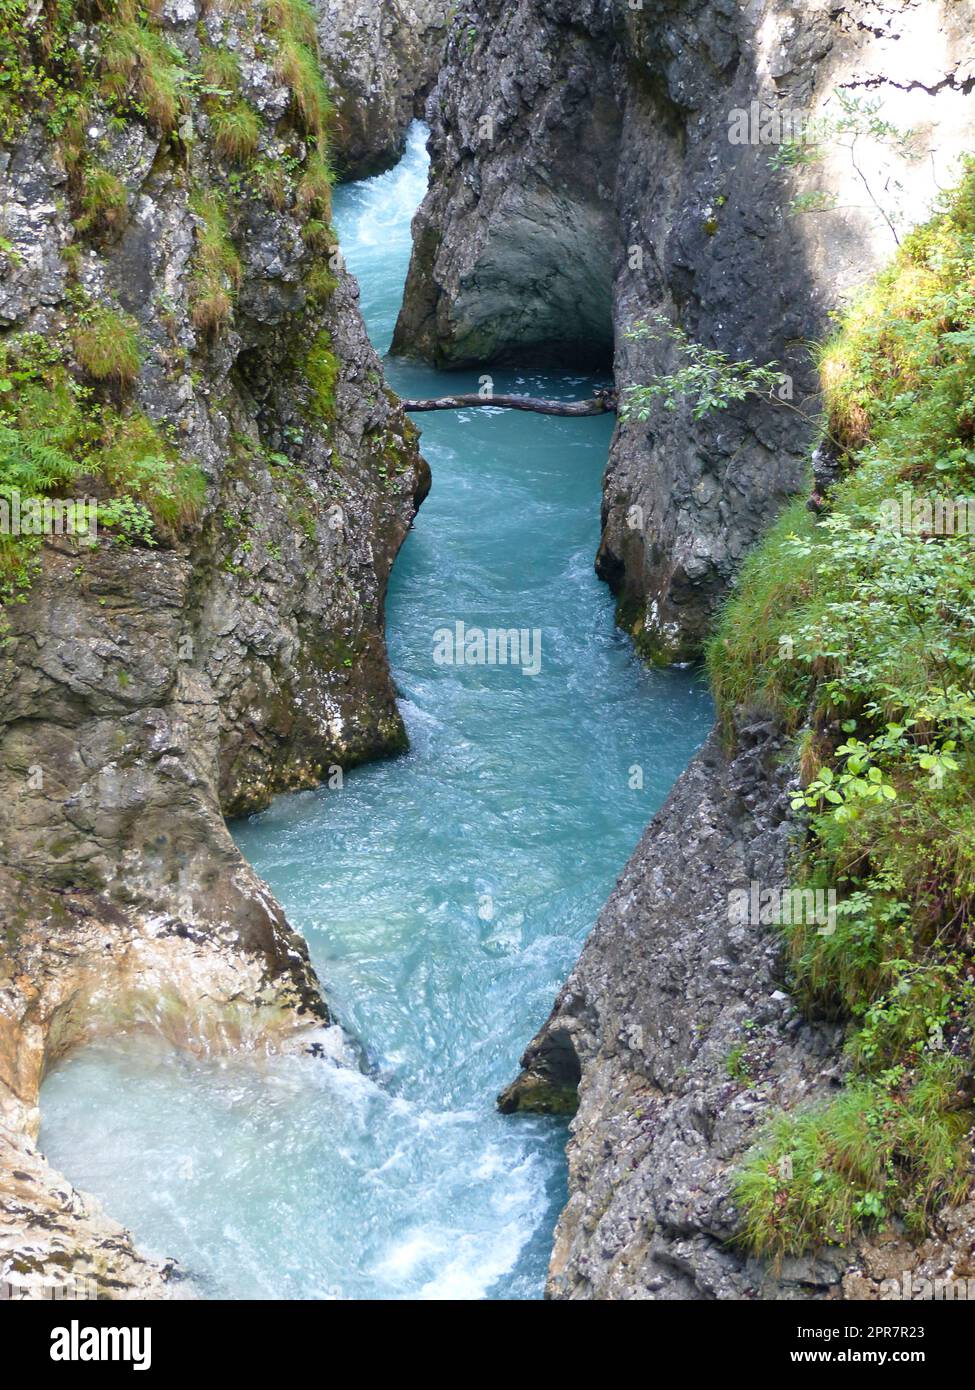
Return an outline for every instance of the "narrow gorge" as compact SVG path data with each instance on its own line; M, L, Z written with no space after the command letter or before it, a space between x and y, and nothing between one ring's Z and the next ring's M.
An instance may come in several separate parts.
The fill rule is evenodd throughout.
M903 522L917 496L963 498L974 474L975 6L968 0L360 0L87 0L81 5L9 0L1 15L0 498L7 519L34 495L98 515L97 534L0 534L0 915L0 1285L34 1299L75 1285L102 1299L873 1300L975 1271L972 897L975 892L975 603L969 530ZM607 405L589 416L504 409L511 398ZM829 913L799 920L766 907L796 891Z

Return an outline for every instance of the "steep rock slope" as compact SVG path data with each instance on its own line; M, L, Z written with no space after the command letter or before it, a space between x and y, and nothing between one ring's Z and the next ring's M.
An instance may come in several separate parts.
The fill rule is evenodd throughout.
M389 568L429 482L413 430L386 389L356 306L357 286L339 269L331 230L325 123L329 101L317 75L313 14L302 4L199 5L169 0L149 14L99 0L61 28L35 6L11 7L2 41L27 76L13 108L4 107L2 322L4 483L23 478L55 495L99 498L99 538L59 535L6 543L0 695L0 769L3 950L0 960L0 1278L57 1282L73 1269L115 1296L161 1289L160 1275L35 1153L38 1090L45 1068L77 1042L107 1028L152 1027L189 1048L329 1045L328 1016L303 942L232 842L222 817L263 807L274 793L340 778L342 768L405 746L383 644L383 603Z
M452 5L446 0L315 0L323 68L335 93L336 117L332 149L342 177L364 178L390 167L403 154L406 129L413 118L422 112L423 101L438 73Z
M733 1248L737 1217L728 1192L727 1174L753 1140L756 1122L770 1105L822 1098L838 1080L837 1029L804 1023L783 988L779 932L728 920L728 885L784 883L789 849L786 743L773 725L758 722L741 728L738 755L729 762L716 735L692 763L634 853L544 1027L524 1055L524 1072L500 1099L503 1111L570 1108L579 1100L570 1146L570 1198L559 1222L549 1275L551 1297L725 1298L803 1296L838 1281L843 1261L795 1260L775 1275ZM742 1066L729 1072L727 1059L742 1048Z
M719 598L749 547L804 479L809 425L800 413L815 409L816 383L805 348L846 292L894 250L896 229L923 216L971 135L971 3L804 0L789 4L648 0L636 7L610 0L477 0L453 20L444 69L428 105L433 160L430 192L416 219L414 258L394 350L457 366L546 357L608 364L613 357L620 391L678 365L668 337L632 340L633 324L661 312L710 349L782 367L790 406L754 398L699 421L684 407L620 425L606 476L599 571L620 596L619 619L654 660L683 660L697 651ZM818 118L827 122L827 137L812 161L780 165L780 136ZM896 134L854 137L872 102L892 128L916 132L909 150Z

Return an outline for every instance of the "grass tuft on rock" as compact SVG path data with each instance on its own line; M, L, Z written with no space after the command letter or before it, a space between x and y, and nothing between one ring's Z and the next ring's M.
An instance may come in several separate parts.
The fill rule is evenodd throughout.
M215 146L221 156L237 163L244 163L257 152L260 132L260 123L256 112L243 101L237 101L230 105L216 109L210 117Z
M113 383L123 388L131 385L139 374L141 361L138 327L134 320L106 306L94 306L85 313L74 332L74 350L79 364L85 374L94 381Z
M208 337L214 336L232 317L235 299L241 276L241 262L230 235L225 202L215 190L195 194L191 200L191 206L198 220L196 231L196 246L190 283L191 301L191 319L195 327Z
M187 73L180 53L161 33L136 20L106 24L104 29L101 89L104 96L123 108L127 107L144 116L165 136L173 131L186 105L186 87Z
M126 190L120 179L110 171L92 162L85 168L82 175L82 188L80 200L80 214L74 224L79 235L107 239L118 235L124 228L128 219L128 200Z
M275 67L278 76L291 90L293 107L298 124L308 134L319 140L324 138L333 109L329 93L322 74L318 58L316 22L313 8L304 0L265 0L265 26L277 43Z
M743 1239L756 1254L776 1261L788 1254L802 1254L824 1245L847 1245L866 1224L881 1224L895 1212L911 1232L921 1234L940 1204L962 1200L971 1184L963 1149L970 1124L962 1060L946 1057L927 1059L906 1089L895 1082L885 1086L861 1082L850 1085L834 1103L777 1117L765 1142L750 1155L737 1180L736 1198L744 1213Z

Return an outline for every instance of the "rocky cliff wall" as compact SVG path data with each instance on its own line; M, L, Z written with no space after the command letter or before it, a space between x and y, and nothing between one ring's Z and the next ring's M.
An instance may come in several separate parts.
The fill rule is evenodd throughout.
M332 146L339 173L346 178L365 178L393 165L404 153L406 130L414 117L421 115L425 98L438 73L452 5L446 0L316 0L319 38L323 67L333 91L337 111Z
M106 1296L162 1291L161 1275L95 1207L46 1166L34 1146L43 1071L75 1043L106 1030L149 1026L188 1048L329 1046L328 1015L303 942L232 842L223 816L262 808L276 792L312 786L361 760L396 753L406 744L384 651L383 606L389 568L429 482L413 430L386 388L356 305L357 288L333 255L323 99L306 14L300 7L166 2L142 17L122 6L92 5L67 31L42 34L36 6L14 15L2 37L26 70L46 53L45 85L19 94L23 115L4 114L1 315L6 469L38 461L48 445L76 468L56 491L136 508L136 522L102 526L97 539L55 534L36 543L6 593L0 677L0 908L5 936L0 971L0 1278L58 1282L66 1269L94 1278Z
M830 1101L844 1082L843 1025L806 1020L789 995L780 927L732 919L728 891L787 886L794 833L787 793L797 776L788 741L772 723L747 718L737 730L737 752L729 758L716 733L683 775L627 865L550 1016L524 1054L522 1072L498 1100L503 1112L574 1113L569 1144L569 1198L556 1230L547 1286L549 1298L616 1300L890 1298L888 1282L964 1276L975 1253L975 1203L944 1213L934 1234L918 1245L892 1229L848 1247L831 1247L776 1263L753 1258L739 1241L741 1222L733 1191L736 1172L775 1111Z

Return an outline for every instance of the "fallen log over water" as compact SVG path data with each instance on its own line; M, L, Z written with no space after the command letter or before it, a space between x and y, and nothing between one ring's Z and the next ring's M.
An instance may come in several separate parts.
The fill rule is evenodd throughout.
M513 409L560 416L590 416L613 412L617 409L617 392L610 390L596 392L595 398L579 401L559 401L520 396L494 394L486 397L476 394L468 394L426 399L403 399L401 403L407 413L466 408L494 408Z

